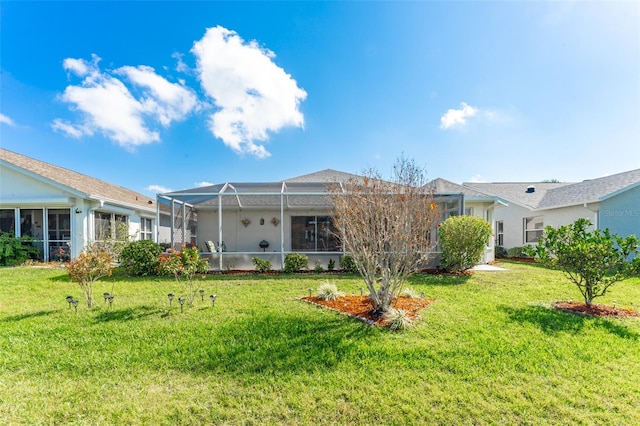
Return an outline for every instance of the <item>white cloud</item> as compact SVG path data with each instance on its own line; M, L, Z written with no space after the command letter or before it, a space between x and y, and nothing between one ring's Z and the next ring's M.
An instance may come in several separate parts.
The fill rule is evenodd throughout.
M147 91L147 95L142 100L145 111L153 115L162 125L166 127L173 121L180 121L196 108L197 102L195 94L190 90L179 84L171 83L162 77L156 74L153 68L145 66L134 67L126 66L114 71L118 74L126 75L130 81L136 85Z
M211 186L215 184L205 181L200 181L202 182L197 182L194 184L196 188L197 187L202 187Z
M203 88L219 110L210 116L209 126L213 134L238 153L248 153L262 158L270 155L263 145L256 142L268 141L268 132L275 132L287 126L304 127L304 116L299 110L300 102L306 98L306 92L298 86L293 78L273 62L274 53L259 46L256 41L246 42L236 33L219 26L207 30L202 39L194 43L192 51L197 60L197 70Z
M448 129L455 126L461 126L466 124L468 118L476 116L478 112L478 109L469 105L462 101L461 105L461 109L449 109L441 118L441 122L440 129Z
M127 149L131 149L140 145L160 141L159 132L152 127L158 122L166 128L171 122L182 120L196 107L197 101L195 94L180 84L172 83L155 73L153 68L144 66L136 67L124 66L110 73L100 71L98 65L100 58L92 54L92 63L81 59L66 58L62 66L68 71L83 79L81 85L69 85L58 99L72 105L72 109L82 113L81 123L72 123L59 119L55 119L51 127L76 138L86 135L93 135L97 130ZM140 95L136 98L122 80L115 76L126 76Z
M10 126L15 126L15 122L9 117L4 114L0 113L0 123L6 124Z
M152 184L152 185L147 186L145 189L152 192L157 193L165 193L172 192L172 189L159 185Z
M190 71L189 67L184 63L182 59L184 55L178 52L174 52L171 56L177 61L176 67L176 71L184 73L186 73Z
M485 178L479 174L475 174L470 180L470 182L475 183L480 183L487 182Z

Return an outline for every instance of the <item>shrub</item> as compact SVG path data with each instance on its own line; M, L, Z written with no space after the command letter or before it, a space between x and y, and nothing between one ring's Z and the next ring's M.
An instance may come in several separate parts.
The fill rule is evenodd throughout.
M383 316L385 323L390 330L395 331L403 331L409 328L413 325L413 320L409 317L407 312L401 309L390 307L387 311Z
M526 246L522 247L513 247L508 249L507 252L507 256L509 257L518 258L518 257L522 258L531 257L528 253L528 247L531 247L529 246Z
M314 272L318 274L323 272L323 267L322 267L320 259L316 259L314 262Z
M12 233L2 232L0 234L0 266L12 266L21 264L31 258L35 258L38 254L38 249L29 243L33 239L29 237L15 237Z
M197 247L183 247L179 253L171 249L166 253L161 254L159 261L159 272L164 275L173 275L178 282L182 283L184 289L187 294L187 298L189 305L193 305L197 290L193 283L194 276L198 273L206 273L209 268L209 262L207 258L201 257Z
M507 250L502 246L496 246L495 249L495 257L498 258L503 258L507 257Z
M296 272L308 268L308 256L300 253L289 253L285 256L284 265L284 272L289 273Z
M339 291L336 284L327 282L322 284L318 287L318 298L322 300L335 300L340 297L344 296L344 293Z
M474 266L481 260L484 249L490 238L492 231L491 226L488 222L481 218L472 216L452 216L445 220L440 226L439 230L440 242L442 254L441 263L444 269L455 272L464 271Z
M257 270L259 272L266 272L270 271L272 266L270 261L265 259L262 259L255 257L251 259Z
M158 274L158 259L163 250L161 246L151 240L141 240L128 243L122 250L120 254L121 265L127 270L129 274L136 276L146 276Z
M342 271L350 273L359 273L358 269L354 261L352 256L349 254L345 254L341 256L340 261L340 266L342 270Z
M335 269L335 262L334 260L330 258L328 262L328 263L327 267L328 271L334 271Z
M67 271L70 279L78 283L87 301L88 308L92 308L92 303L93 299L92 294L94 282L103 277L111 275L114 267L113 260L113 255L103 247L97 245L93 245L86 248L78 257L67 264Z
M560 268L564 273L566 277L578 287L587 305L591 305L593 299L605 295L607 291L614 283L630 277L637 273L640 268L640 252L638 248L638 239L634 234L624 238L610 233L609 229L586 232L591 223L588 219L581 218L569 225L561 226L557 229L549 226L545 227L543 236L539 240L537 246L527 249L529 254L536 257L543 265ZM628 261L631 257L635 257L632 262Z

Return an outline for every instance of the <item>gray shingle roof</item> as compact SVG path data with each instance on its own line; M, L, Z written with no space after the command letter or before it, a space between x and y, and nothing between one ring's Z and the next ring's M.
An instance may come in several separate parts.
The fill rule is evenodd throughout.
M354 174L338 171L331 169L326 169L320 171L287 179L283 180L285 182L323 182L327 183L336 182L341 182L349 180L355 178L359 178L359 176Z
M465 197L476 198L492 198L486 194L482 193L471 188L460 185L442 178L437 178L427 183L424 187L432 191L437 194L456 194L463 193Z
M585 203L601 201L621 191L640 185L640 168L618 174L576 183L550 183L530 182L508 183L464 183L464 185L486 193L496 195L507 200L535 209L547 209L575 205L580 205ZM527 188L532 186L536 189L533 193L528 193Z
M83 194L86 198L90 197L107 200L112 200L127 205L131 205L147 211L155 211L155 200L147 196L122 187L111 184L101 180L29 157L4 149L0 148L0 164L5 162L31 173L38 175L52 182L67 188L75 192Z

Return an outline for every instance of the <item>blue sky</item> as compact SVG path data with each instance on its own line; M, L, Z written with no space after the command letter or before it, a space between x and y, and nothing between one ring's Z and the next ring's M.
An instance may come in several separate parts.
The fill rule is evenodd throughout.
M1 147L149 194L229 181L275 181L328 168L357 173L372 166L387 176L394 161L403 154L425 167L428 179L440 177L454 181L532 181L554 178L563 181L577 181L640 168L640 2L69 2L1 2L0 7L1 68L0 139Z

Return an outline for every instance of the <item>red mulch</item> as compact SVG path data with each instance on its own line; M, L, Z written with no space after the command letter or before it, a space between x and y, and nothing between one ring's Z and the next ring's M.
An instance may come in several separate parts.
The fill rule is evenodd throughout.
M589 306L582 302L555 302L554 305L556 308L567 312L585 315L607 317L640 317L640 313L631 308L625 307L617 307L605 305L597 305L593 304Z
M368 296L342 296L335 300L331 301L322 300L316 297L303 297L302 300L335 310L360 319L370 324L381 325L385 325L383 318L377 318L372 315L373 306ZM423 299L403 297L398 297L392 302L392 306L398 309L401 309L407 312L407 316L413 320L417 319L420 311L424 309L436 299Z

